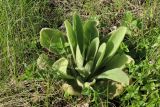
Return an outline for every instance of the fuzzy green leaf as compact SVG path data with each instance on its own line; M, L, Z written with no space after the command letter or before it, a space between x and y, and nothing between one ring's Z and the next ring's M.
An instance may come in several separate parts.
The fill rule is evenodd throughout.
M77 43L76 40L77 42L76 37L75 32L74 32L70 23L66 20L64 23L66 28L68 41L70 45L71 51L74 59L75 61L75 55Z
M81 77L77 77L76 81L78 86L82 87L83 89L84 82Z
M126 67L125 65L131 63L129 62L134 62L134 61L129 55L123 54L118 54L114 56L113 56L111 60L105 64L108 66L106 66L107 70L115 68L121 68L122 69Z
M72 79L74 78L67 73L68 60L64 58L61 58L55 62L52 66L53 71L54 70L58 70L58 72L60 75L61 76L64 78L71 79Z
M97 76L98 79L109 79L120 83L125 86L125 85L129 85L129 78L126 73L124 73L120 68L116 68L114 69L108 70Z
M93 61L91 60L87 62L84 68L85 68L86 75L88 76L91 72L93 65Z
M83 28L81 20L79 16L75 13L73 16L73 29L75 32L77 39L78 44L80 49L80 52L83 53L84 49L83 51L84 47L84 41L83 32Z
M43 47L48 49L49 51L54 52L59 54L60 53L64 51L63 46L63 40L62 42L63 33L56 29L47 28L43 28L40 32L40 43Z
M85 22L83 28L84 32L84 36L85 44L87 47L93 39L99 36L99 33L97 28L96 27L98 23L97 21L93 20L89 20Z
M96 56L95 60L96 64L95 70L98 69L98 66L99 68L102 63L106 50L106 43L102 43L99 48L97 53Z
M98 50L99 44L100 42L98 37L96 37L96 38L92 40L90 45L88 49L86 60L94 60L95 57Z
M83 67L76 67L75 70L78 71L79 75L83 77L87 76L86 75L85 68Z
M76 52L76 63L78 68L82 68L83 66L84 59L80 51L79 45L77 45Z
M112 57L116 52L118 49L120 45L123 40L126 33L127 29L126 27L120 27L115 31L113 32L106 45L106 52L105 57L106 55L105 60Z
M47 70L47 68L50 68L52 66L53 62L49 59L47 55L43 54L41 54L37 60L37 65L39 69L43 70Z
M66 94L73 95L77 96L80 95L80 91L77 91L75 87L74 88L72 83L71 85L66 83L62 85L62 87ZM74 79L74 81L75 81L75 80Z

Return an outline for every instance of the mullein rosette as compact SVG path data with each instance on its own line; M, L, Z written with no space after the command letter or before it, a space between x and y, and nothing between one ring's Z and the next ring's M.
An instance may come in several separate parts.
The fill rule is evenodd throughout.
M91 87L95 89L103 88L99 86L101 85L110 88L109 93L113 97L114 97L120 94L117 90L121 90L125 86L129 85L129 78L127 74L123 71L126 66L125 65L135 61L127 54L121 52L121 53L117 52L121 43L122 42L127 31L127 27L120 27L110 33L109 34L109 39L105 41L100 39L99 33L97 28L98 22L97 20L93 19L88 20L83 23L80 18L77 14L73 14L73 21L72 26L67 19L64 23L66 30L66 40L65 38L65 34L58 30L59 29L43 28L40 32L40 43L43 47L56 54L64 54L68 56L62 57L53 63L50 63L50 59L45 56L44 54L39 57L37 61L38 66L42 69L47 66L51 68L53 71L58 73L60 77L67 81L62 86L65 92L71 95L80 95L83 89L87 87ZM71 57L68 57L70 54L71 52ZM112 81L109 84L108 81ZM68 49L70 51L65 51Z

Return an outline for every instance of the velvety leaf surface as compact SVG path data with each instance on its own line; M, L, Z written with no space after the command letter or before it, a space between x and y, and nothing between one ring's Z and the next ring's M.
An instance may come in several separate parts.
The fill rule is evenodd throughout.
M84 36L85 44L87 47L93 39L99 36L99 33L97 28L96 27L98 22L94 20L89 20L85 22L83 28L84 32Z
M99 48L95 59L96 65L95 71L97 68L98 70L98 68L102 63L106 50L106 43L102 43Z
M84 67L83 66L84 59L80 51L79 45L77 45L76 52L76 63L78 68Z
M83 32L83 28L81 20L79 16L75 13L73 16L73 29L75 32L75 33L77 40L80 50L81 53L83 53L84 49L83 51L84 47L84 41Z
M68 41L70 45L70 48L74 59L75 61L75 55L77 43L75 32L74 32L70 23L66 20L64 23L66 28Z
M88 49L86 60L94 60L95 57L98 50L99 44L100 42L98 37L96 37L96 38L92 40L90 45Z
M129 85L129 78L126 73L124 73L120 68L117 68L113 69L106 71L96 77L99 79L109 79L120 83L124 85Z
M106 63L106 66L107 70L117 68L121 68L121 69L125 68L125 65L130 63L132 60L134 63L134 60L129 56L125 54L118 54L114 56L113 57L110 61Z
M47 55L43 54L41 54L37 60L37 65L39 69L43 70L47 70L47 68L49 68L51 66L52 62L48 57Z
M123 40L126 33L127 29L126 27L120 27L115 31L113 32L111 36L107 42L106 47L106 55L104 56L106 56L105 60L112 57L116 52L118 49L120 45Z
M55 62L52 66L53 71L54 70L57 70L60 75L61 76L65 78L71 79L74 78L67 73L68 60L64 58L61 58Z
M40 43L43 47L48 49L50 51L58 54L63 52L61 51L64 51L63 46L63 40L62 42L63 33L56 29L47 28L43 28L40 32Z

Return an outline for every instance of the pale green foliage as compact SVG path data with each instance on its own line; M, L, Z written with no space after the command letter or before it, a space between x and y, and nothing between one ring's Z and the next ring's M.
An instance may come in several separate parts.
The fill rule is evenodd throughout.
M66 20L64 23L65 23L65 25L67 33L68 41L70 45L70 48L74 59L75 61L75 55L77 42L76 39L77 41L75 33L72 28L71 24Z
M48 49L50 51L56 53L63 53L64 52L63 47L63 33L56 29L47 28L43 28L40 32L40 43L43 47Z
M97 78L98 78L101 79L99 78L103 79L107 78L121 83L124 85L129 85L129 83L128 76L123 72L121 68L113 68L115 69L107 70L107 72L105 72L97 76Z
M72 26L67 19L65 22L67 41L64 42L69 43L71 54L72 52L72 59L71 59L74 69L70 66L68 66L69 62L69 59L63 57L56 61L52 66L53 70L57 71L60 76L65 79L68 83L68 85L64 85L65 89L64 90L68 93L72 95L79 93L80 93L83 88L90 87L95 84L96 84L96 80L103 79L104 81L109 79L122 85L123 86L129 85L129 79L128 75L122 70L127 66L124 66L134 60L129 56L123 53L124 54L116 53L121 43L122 42L127 31L127 27L120 27L116 30L110 33L111 35L108 41L102 42L103 43L100 42L99 33L97 27L96 28L98 20L88 20L82 24L80 17L76 14L74 14L73 18L73 22ZM66 43L62 43L62 39L60 38L63 38L61 34L58 30L48 29L43 29L40 34L40 41L42 46L50 49L50 43L54 46L60 46L57 48L64 50L61 44L65 44ZM78 88L79 90L75 89ZM71 68L69 69L66 68Z
M37 60L37 64L38 68L42 70L46 70L47 68L51 67L53 63L52 62L48 57L47 55L43 54L41 54Z
M122 42L127 30L127 28L125 27L121 27L119 28L115 31L112 32L111 36L107 42L107 47L106 45L107 50L105 58L106 60L109 59L114 55L115 55L116 52L119 47L120 43Z
M72 79L73 77L67 74L67 72L68 60L64 58L61 58L55 62L52 66L53 70L56 69L54 70L58 70L58 72L63 78Z

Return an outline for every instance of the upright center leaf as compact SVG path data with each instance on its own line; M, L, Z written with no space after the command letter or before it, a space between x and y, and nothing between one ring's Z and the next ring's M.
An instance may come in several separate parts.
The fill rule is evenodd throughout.
M73 19L73 29L75 33L77 40L80 50L81 53L83 53L84 49L84 45L83 47L84 43L83 30L82 22L81 21L80 17L76 14L74 14Z

